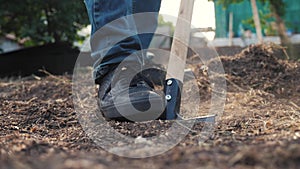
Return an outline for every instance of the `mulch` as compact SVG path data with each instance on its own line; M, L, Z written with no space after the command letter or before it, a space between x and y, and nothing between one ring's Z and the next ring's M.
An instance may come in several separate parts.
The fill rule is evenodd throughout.
M285 57L284 50L278 46L270 44L268 45L253 45L232 56L220 56L224 69L227 86L226 104L222 115L219 119L213 133L204 136L201 130L204 124L197 124L190 128L190 132L177 146L163 154L154 157L135 159L117 156L106 151L97 145L88 135L80 124L73 104L72 85L71 76L56 76L50 75L42 78L34 76L21 79L4 79L0 83L0 168L7 169L21 168L28 169L52 168L57 169L80 168L165 168L218 168L222 169L233 168L288 168L295 169L300 167L300 62L279 59ZM139 140L154 136L166 131L174 122L169 121L155 121L140 123L122 123L112 121L108 124L121 133ZM203 65L196 65L194 69L199 87L200 92L209 96L213 89L207 73L203 69ZM207 106L210 97L203 96L203 107ZM212 60L207 66L214 64ZM182 106L193 106L188 104Z

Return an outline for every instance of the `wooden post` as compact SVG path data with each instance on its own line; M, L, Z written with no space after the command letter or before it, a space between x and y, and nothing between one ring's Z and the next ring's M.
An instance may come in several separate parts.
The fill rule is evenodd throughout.
M166 79L170 79L173 78L179 80L183 82L185 65L186 64L186 60L188 49L189 42L190 38L191 23L192 17L193 12L194 0L181 0L181 3L177 21L175 29L173 41L171 49L171 56L170 56L167 70L167 74Z
M258 43L261 44L263 43L262 29L261 27L259 15L257 6L256 1L257 0L251 0L252 9L254 22L255 24L257 37L258 39Z
M233 44L233 12L230 12L229 21L229 46L232 46Z

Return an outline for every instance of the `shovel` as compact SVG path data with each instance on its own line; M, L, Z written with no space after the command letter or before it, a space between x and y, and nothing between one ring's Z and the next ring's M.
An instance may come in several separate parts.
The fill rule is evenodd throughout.
M167 102L166 108L164 112L161 117L161 119L168 120L193 120L196 122L210 122L215 123L215 115L211 115L198 117L189 119L183 119L179 113L180 109L181 97L181 93L183 85L184 73L186 62L188 50L188 46L190 37L191 23L193 11L194 4L194 0L181 0L181 3L174 35L173 41L171 49L171 53L168 64L167 71L166 79L165 80L164 91Z

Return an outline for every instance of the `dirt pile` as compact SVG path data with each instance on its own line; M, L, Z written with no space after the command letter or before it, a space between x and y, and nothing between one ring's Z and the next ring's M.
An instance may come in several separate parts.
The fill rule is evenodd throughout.
M296 94L300 92L300 87L297 85L300 84L300 63L298 62L287 61L286 59L279 59L286 57L285 53L284 48L278 46L273 44L265 44L263 45L253 45L245 49L241 52L233 56L220 56L221 61L223 65L228 86L229 91L235 90L239 90L246 91L252 89L257 89L277 95L284 96L292 95ZM206 74L201 71L200 70L199 81L200 88L206 91L210 89L209 85L209 79ZM213 60L211 64L214 64Z
M265 91L275 91L279 94L282 87L285 87L286 83L286 79L292 76L291 73L292 65L289 65L288 62L281 60L275 57L274 51L274 47L265 45L259 45L255 46L252 46L246 49L239 54L229 59L224 59L223 62L226 72L231 76L233 81L238 84L243 86L247 86L256 89L261 89ZM290 80L296 80L294 77Z

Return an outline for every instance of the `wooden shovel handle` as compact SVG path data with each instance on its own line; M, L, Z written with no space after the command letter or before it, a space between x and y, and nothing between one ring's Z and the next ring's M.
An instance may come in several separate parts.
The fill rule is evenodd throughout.
M193 12L194 0L181 0L181 3L179 12L177 22L175 29L172 46L171 49L171 56L170 56L167 70L167 74L166 79L170 79L173 78L179 80L183 82L184 74L184 70L186 62L187 55L189 42L190 38L190 34L192 17Z

